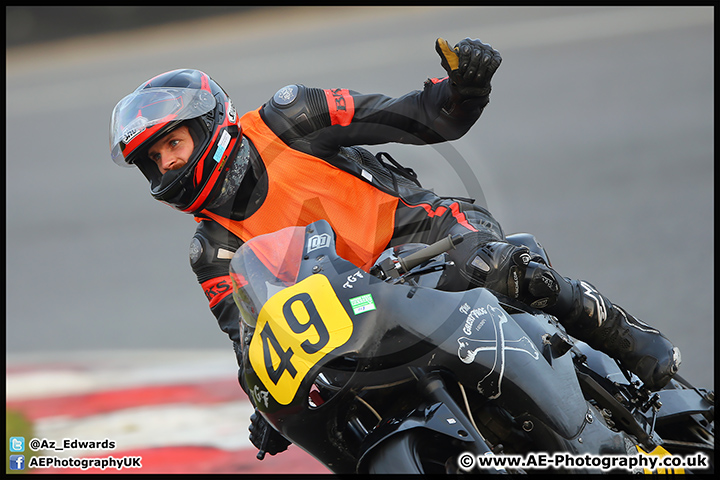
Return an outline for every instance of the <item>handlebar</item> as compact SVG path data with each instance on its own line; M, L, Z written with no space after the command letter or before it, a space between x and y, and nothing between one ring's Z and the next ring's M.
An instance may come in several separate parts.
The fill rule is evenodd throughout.
M464 238L460 233L453 236L449 234L448 236L426 247L403 258L398 259L404 271L406 272L428 260L438 255L455 248L458 244L462 242Z
M455 248L464 238L462 234L450 235L420 250L402 258L387 258L373 268L370 273L384 279L389 278L398 278L420 264L429 260L438 255Z

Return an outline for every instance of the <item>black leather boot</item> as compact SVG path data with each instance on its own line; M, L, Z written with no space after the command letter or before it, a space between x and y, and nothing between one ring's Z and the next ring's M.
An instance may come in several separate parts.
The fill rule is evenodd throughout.
M548 283L550 272L557 282L558 288L552 288L557 296L555 302L542 310L557 317L570 335L586 343L591 347L617 359L624 368L636 374L645 385L652 390L661 388L666 385L678 370L681 361L679 349L657 330L634 317L618 306L614 305L593 286L587 282L562 278L553 270L543 265L536 269L528 268L530 291L543 289L531 287L539 285L538 279L542 279L542 286Z

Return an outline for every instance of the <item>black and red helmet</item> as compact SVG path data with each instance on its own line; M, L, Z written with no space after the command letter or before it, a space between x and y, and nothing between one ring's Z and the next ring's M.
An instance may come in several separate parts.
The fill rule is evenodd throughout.
M241 144L241 130L238 115L229 97L222 88L205 73L191 69L180 69L161 74L143 83L131 94L122 99L113 110L110 126L110 147L113 161L122 166L136 165L150 182L151 195L156 199L184 212L194 214L209 206L221 190L229 169L233 164ZM186 165L179 169L162 174L155 162L148 157L148 150L156 141L182 124L187 126L194 142L194 149Z

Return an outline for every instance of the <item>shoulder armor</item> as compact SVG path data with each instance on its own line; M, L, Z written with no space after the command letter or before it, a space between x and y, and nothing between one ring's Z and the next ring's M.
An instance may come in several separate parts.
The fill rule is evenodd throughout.
M297 85L289 85L282 88L275 93L272 100L275 106L279 108L286 108L294 103L298 96L299 88L301 88Z
M330 118L325 95L320 89L306 87L300 84L286 85L276 92L270 101L264 107L262 111L263 119L267 124L285 143L290 144L303 137L310 135L315 131L330 125Z

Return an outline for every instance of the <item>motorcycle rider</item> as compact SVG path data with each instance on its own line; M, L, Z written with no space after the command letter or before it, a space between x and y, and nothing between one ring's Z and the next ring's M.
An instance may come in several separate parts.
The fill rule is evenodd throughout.
M335 230L339 255L367 270L386 247L411 242L431 243L450 234L464 233L464 241L449 253L457 268L445 271L441 289L458 290L483 286L557 316L570 334L615 358L651 389L665 385L679 368L679 351L657 330L640 321L610 301L587 282L561 277L539 254L534 238L521 244L506 235L489 211L466 200L442 198L421 187L413 171L401 166L385 153L376 156L356 145L375 145L384 143L431 144L460 138L473 126L489 102L491 79L502 61L499 53L487 44L466 37L453 48L441 38L435 44L447 77L427 79L423 89L394 99L380 94L365 95L351 90L310 88L299 84L282 87L265 105L240 117L226 92L205 73L190 69L173 70L151 78L118 103L113 112L109 131L112 160L123 166L137 165L149 182L152 197L194 217L199 224L190 245L190 262L221 328L233 341L239 365L252 334L234 304L228 267L234 251L251 238L289 226L305 225L324 217ZM252 416L251 438L258 448L272 454L286 449L288 442L257 415Z

